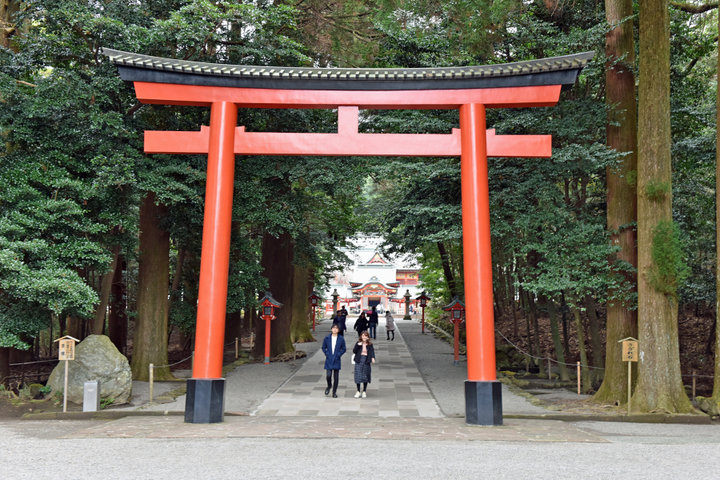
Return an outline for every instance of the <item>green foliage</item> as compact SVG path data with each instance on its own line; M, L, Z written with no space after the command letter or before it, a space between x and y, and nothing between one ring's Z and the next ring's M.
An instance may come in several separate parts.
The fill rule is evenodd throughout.
M715 310L715 277L716 259L715 251L716 235L715 202L716 132L717 9L702 15L693 15L671 8L671 117L673 137L672 157L673 163L673 219L679 229L679 235L684 251L689 274L685 281L678 285L678 299L681 304L694 307L698 312Z
M625 179L628 185L631 186L636 186L637 184L637 170L633 170L626 173Z
M170 232L174 254L186 253L179 290L172 298L171 323L191 334L196 309L206 160L202 155L142 155L142 130L195 130L209 121L207 108L141 105L98 51L100 46L206 62L250 64L426 67L507 62L593 50L602 52L605 32L603 2L522 2L517 0L298 2L175 0L123 2L86 2L74 0L25 0L20 20L28 29L15 39L18 52L0 51L0 346L29 347L29 340L55 316L91 317L97 301L97 279L107 268L113 246L132 253L137 249L137 211L140 198L152 191L170 211L159 223ZM358 229L383 233L390 251L420 255L424 285L437 301L450 295L437 246L447 249L449 269L462 290L462 234L459 160L419 158L341 158L237 157L228 313L253 304L266 285L259 264L262 233L293 235L297 263L311 267L321 285L324 271L347 261L339 250ZM607 258L612 252L605 229L605 170L614 167L621 158L605 147L604 58L600 54L556 107L489 110L488 125L500 134L552 134L554 151L551 159L489 159L494 269L522 288L553 298L563 293L572 303L590 294L602 301L610 290L628 298L633 290L609 268ZM714 305L714 214L716 15L691 16L672 9L673 186L651 183L643 193L654 199L673 194L676 233L657 231L657 284L683 301ZM459 125L456 111L365 111L361 115L360 131L384 133L448 133ZM250 131L335 131L336 112L329 110L242 110L237 119ZM679 244L686 245L689 271L682 268ZM631 185L639 182L634 171L626 177ZM127 284L135 283L133 266Z
M4 143L0 145L0 173L4 181L0 185L0 314L0 345L27 348L27 340L48 324L50 314L91 316L98 297L80 271L105 270L110 258L103 242L111 237L112 231L120 223L130 224L126 212L104 210L110 205L123 207L125 194L116 190L123 182L115 174L123 170L114 166L123 156L126 146L114 147L123 137L112 139L117 133L117 117L112 113L105 115L100 93L75 73L58 69L40 72L31 78L36 88L17 83L11 75L17 66L14 58L0 69L0 95L4 100L4 108L0 110L0 130L4 131Z
M685 262L678 228L673 221L660 221L653 230L652 257L652 266L649 272L649 281L653 288L662 293L677 300L677 290L690 273Z
M671 193L671 184L668 182L663 182L652 180L645 185L645 194L647 198L653 201L660 201L664 198Z

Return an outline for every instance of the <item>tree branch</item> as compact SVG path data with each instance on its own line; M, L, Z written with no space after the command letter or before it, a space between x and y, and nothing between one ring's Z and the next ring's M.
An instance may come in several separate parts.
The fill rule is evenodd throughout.
M140 109L143 105L141 102L138 102L130 108L127 112L126 115L128 116L132 116L136 111Z
M700 5L696 5L683 2L675 1L670 1L670 5L680 10L688 13L697 14L706 12L713 9L718 8L718 1L712 2L706 4Z

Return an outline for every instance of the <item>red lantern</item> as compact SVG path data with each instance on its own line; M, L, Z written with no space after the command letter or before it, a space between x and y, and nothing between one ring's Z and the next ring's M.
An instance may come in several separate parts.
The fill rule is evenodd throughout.
M312 313L312 326L313 332L315 331L316 323L316 307L317 307L319 303L320 297L314 290L309 297L310 303L311 301Z
M420 296L419 296L415 299L418 300L421 308L422 308L421 330L424 335L425 332L425 308L427 305L427 303L430 298L426 293L427 292L423 291Z
M270 293L266 291L264 297L259 301L262 308L262 313L261 317L265 320L266 324L265 335L265 354L264 363L269 365L270 351L270 322L275 319L274 310L283 306L283 304L274 299Z
M313 291L309 297L311 304L311 306L316 307L318 306L318 303L320 298L318 294L314 291Z
M459 365L459 325L464 321L465 305L458 297L455 297L451 303L443 308L443 310L450 312L451 320L454 326L454 364Z

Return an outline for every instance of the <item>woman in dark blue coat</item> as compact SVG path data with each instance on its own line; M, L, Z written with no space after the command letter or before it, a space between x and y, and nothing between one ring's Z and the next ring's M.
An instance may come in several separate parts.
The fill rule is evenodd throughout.
M339 334L339 327L335 322L331 328L331 333L324 338L322 346L322 350L326 357L324 367L327 373L327 387L324 395L328 395L331 389L333 398L337 398L337 390L339 378L339 372L341 368L341 356L346 352L346 344L343 336Z

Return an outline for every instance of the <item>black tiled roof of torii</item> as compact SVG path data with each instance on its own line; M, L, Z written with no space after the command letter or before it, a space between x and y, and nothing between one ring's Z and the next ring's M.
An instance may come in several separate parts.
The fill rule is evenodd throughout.
M491 65L455 67L421 68L318 68L215 64L149 56L104 48L101 52L118 67L121 78L127 81L234 87L259 88L354 90L389 90L452 89L510 87L545 85L572 85L580 71L596 53L591 52L519 62Z

